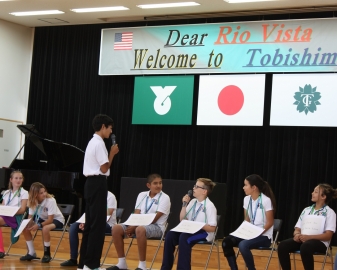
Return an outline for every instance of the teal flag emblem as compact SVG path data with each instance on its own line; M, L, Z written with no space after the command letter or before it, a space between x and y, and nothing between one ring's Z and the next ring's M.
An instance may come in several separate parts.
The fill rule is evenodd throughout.
M312 88L311 84L307 84L303 87L305 88L299 87L299 91L295 93L294 97L296 101L292 104L297 105L297 109L300 113L304 111L307 116L308 112L314 113L317 109L317 105L321 105L322 104L318 101L321 97L321 93L320 92L316 92L316 87Z

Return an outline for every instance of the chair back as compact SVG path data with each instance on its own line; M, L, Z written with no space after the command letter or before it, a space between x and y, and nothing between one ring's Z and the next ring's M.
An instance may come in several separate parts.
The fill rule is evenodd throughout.
M58 204L58 207L63 215L64 216L66 217L67 215L68 217L72 215L74 209L74 205L68 204Z
M124 212L124 208L117 208L116 211L116 220L118 224L120 223Z
M280 219L274 219L274 224L273 231L275 232L279 232L281 230L282 222L284 222Z

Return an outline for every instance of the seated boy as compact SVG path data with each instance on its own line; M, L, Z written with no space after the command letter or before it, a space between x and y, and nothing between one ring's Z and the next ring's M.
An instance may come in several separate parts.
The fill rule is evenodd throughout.
M84 231L84 223L80 223L76 222L72 224L71 225L69 231L70 254L70 259L61 263L60 265L63 266L77 266L78 249L79 243L79 238L78 234L80 230ZM108 190L107 197L107 215L111 216L109 220L106 224L106 228L105 233L111 232L111 231L113 227L116 223L116 214L117 202L114 194L109 191ZM80 258L80 261L78 265L78 269L83 269L83 258Z
M151 225L143 226L129 226L122 224L115 225L112 231L114 242L118 257L118 263L114 266L106 269L119 270L128 269L125 257L124 246L124 242L123 240L124 236L131 237L135 234L137 239L139 258L139 264L137 270L146 270L146 258L147 238L157 237L161 237L164 232L165 225L169 214L171 205L169 196L162 191L162 179L160 175L156 174L150 174L147 179L147 187L151 190L140 193L137 198L134 214L146 214L157 213Z

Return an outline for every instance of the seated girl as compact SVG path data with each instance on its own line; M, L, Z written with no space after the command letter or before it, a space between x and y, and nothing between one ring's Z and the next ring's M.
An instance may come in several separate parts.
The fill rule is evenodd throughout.
M27 245L28 249L28 253L20 258L20 260L25 261L30 261L37 258L33 243L32 236L31 232L42 228L42 235L44 243L44 255L41 261L43 263L47 263L51 261L50 250L50 230L57 228L63 228L64 222L65 220L62 214L57 205L56 201L52 195L48 193L44 185L38 182L36 182L31 185L29 192L29 198L28 202L29 210L29 218L33 218L27 226L22 232L25 238Z
M6 224L12 228L12 243L14 243L19 239L14 237L14 236L24 213L26 210L28 198L28 192L24 189L22 187L23 182L24 178L20 171L13 171L10 176L10 182L9 180L8 190L5 191L2 197L2 205L9 206L15 206L20 207L14 217L4 216L0 215L0 226L4 226ZM3 258L5 255L2 234L0 230L0 258Z
M331 200L337 198L337 190L332 188L332 186L325 184L319 184L314 190L311 195L312 195L311 199L314 204L304 209L301 214L295 226L295 229L293 233L293 237L281 242L278 247L278 257L283 270L290 270L291 267L289 252L300 251L302 262L305 270L314 270L314 259L313 254L316 252L325 253L331 239L336 229L336 213L327 205ZM318 223L324 223L323 229L321 232L313 234L309 231L306 231L305 224L308 220L307 218L313 219Z

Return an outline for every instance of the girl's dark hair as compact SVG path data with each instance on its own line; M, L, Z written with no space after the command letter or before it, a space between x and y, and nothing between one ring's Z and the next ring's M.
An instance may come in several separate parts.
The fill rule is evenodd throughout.
M335 189L330 185L325 183L321 183L319 184L318 185L319 189L320 189L322 194L320 195L324 195L326 196L325 203L328 204L332 199L336 199L337 197L337 189Z
M256 186L259 190L261 192L267 196L268 197L269 197L272 203L274 214L276 213L276 200L273 192L268 182L264 181L261 176L260 176L256 174L254 174L247 176L245 179L248 181L251 186Z

